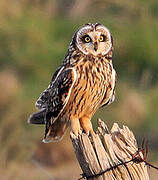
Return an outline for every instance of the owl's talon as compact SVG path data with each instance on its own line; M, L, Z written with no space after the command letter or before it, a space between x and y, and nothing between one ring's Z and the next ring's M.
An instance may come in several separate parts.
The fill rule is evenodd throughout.
M85 132L87 136L91 136L89 135L94 136L95 134L95 133L92 129L90 130L86 130Z
M84 130L85 133L88 137L90 134L89 130Z
M90 134L91 136L95 136L97 134L93 131L95 130L90 130Z
M82 130L74 130L76 131L72 130L72 131L75 136L78 136L82 134Z
M72 118L71 120L71 124L73 133L77 136L82 134L82 131L80 125L79 120L75 118Z
M79 130L79 135L83 134L82 133L82 130Z

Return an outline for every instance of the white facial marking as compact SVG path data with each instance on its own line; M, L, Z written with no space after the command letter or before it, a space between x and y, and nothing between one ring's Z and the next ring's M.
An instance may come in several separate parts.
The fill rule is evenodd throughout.
M76 42L77 40L77 46L81 52L82 51L85 55L91 54L95 56L100 55L98 54L105 55L109 52L112 47L111 36L110 32L105 26L101 25L96 26L96 29L94 25L93 26L89 25L87 25L83 27L77 32ZM82 38L87 35L91 38L91 41L89 42L84 42ZM98 40L100 39L101 34L105 35L107 40L102 42ZM94 47L95 41L97 44L97 51Z

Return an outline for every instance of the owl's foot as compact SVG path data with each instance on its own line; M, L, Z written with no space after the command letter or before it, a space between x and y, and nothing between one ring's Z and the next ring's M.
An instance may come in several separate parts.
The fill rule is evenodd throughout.
M79 120L75 118L74 117L71 121L71 125L73 133L77 136L82 134L82 131L80 125Z
M81 126L87 135L91 134L92 135L96 134L95 133L93 130L92 124L90 119L86 117L82 117L80 120L80 122Z

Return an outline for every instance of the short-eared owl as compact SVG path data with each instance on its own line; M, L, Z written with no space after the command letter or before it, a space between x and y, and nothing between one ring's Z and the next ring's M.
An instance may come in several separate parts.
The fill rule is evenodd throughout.
M75 135L79 134L83 131L87 133L93 133L93 127L92 129L91 119L94 114L99 108L109 104L114 101L115 95L116 72L113 67L112 62L113 41L112 36L109 30L104 26L98 23L94 24L89 23L80 28L74 35L70 44L68 51L62 64L57 70L53 76L49 86L40 96L36 103L36 107L40 110L31 115L29 119L29 123L34 124L45 124L46 127L43 142L47 142L60 140L70 123L71 124L72 130Z

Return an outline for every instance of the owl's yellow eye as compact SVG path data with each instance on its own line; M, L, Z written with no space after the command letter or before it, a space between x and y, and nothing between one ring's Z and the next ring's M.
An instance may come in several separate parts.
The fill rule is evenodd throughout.
M85 42L88 42L86 43L90 42L90 37L86 36L88 37L85 37Z
M101 35L99 39L100 42L104 42L106 39L105 35Z
M86 44L87 43L91 42L91 38L87 35L83 37L83 40Z

